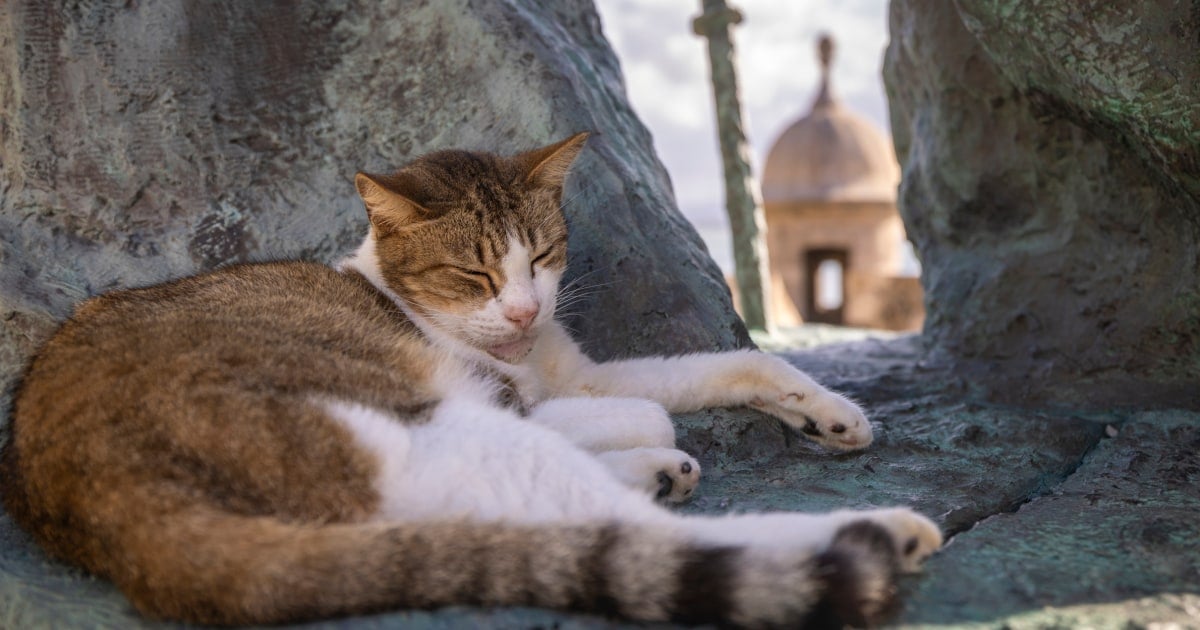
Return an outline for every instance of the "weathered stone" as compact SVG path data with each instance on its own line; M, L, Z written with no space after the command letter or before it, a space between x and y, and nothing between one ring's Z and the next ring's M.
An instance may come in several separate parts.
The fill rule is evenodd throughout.
M922 262L929 314L925 329L934 360L952 363L987 394L1005 401L1090 406L1182 405L1200 408L1200 167L1200 80L1200 13L1193 2L895 0L891 6L891 41L884 66L896 144L904 171L899 205Z
M69 3L7 2L0 5L0 162L4 163L0 222L0 390L10 383L31 346L50 329L19 322L60 320L82 298L117 287L147 284L230 262L285 257L331 260L350 251L366 232L365 216L350 181L356 169L386 170L426 151L454 147L516 152L586 129L596 130L565 193L571 231L569 281L579 288L567 321L597 357L735 347L749 342L730 305L728 290L695 232L676 210L667 175L653 152L650 137L628 107L618 67L590 2L365 2L325 0L278 4L237 2Z
M1119 431L1114 439L1104 439L1067 481L1012 513L999 514L956 537L943 553L933 558L910 600L904 621L915 624L980 623L992 627L1087 627L1086 620L1104 620L1102 627L1146 627L1155 622L1164 627L1200 627L1200 550L1196 549L1200 536L1200 459L1200 414L1175 411L1167 413L1139 412L1112 426Z

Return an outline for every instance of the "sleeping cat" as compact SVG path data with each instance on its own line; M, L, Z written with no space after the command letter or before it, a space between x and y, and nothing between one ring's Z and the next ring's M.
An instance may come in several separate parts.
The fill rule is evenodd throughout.
M41 349L22 379L14 405L13 434L3 458L5 507L50 554L114 581L139 611L151 617L214 624L264 624L407 607L528 605L611 614L633 619L723 623L751 627L868 623L888 606L896 570L913 570L942 543L933 523L905 508L811 514L679 516L654 501L683 501L697 484L701 467L676 446L668 412L747 404L766 411L834 450L861 449L871 442L871 427L858 407L775 357L751 351L593 362L554 320L558 282L566 266L566 224L560 207L563 182L587 135L507 158L465 151L435 152L390 175L357 175L371 228L361 247L335 269L308 261L237 265L147 288L117 291L86 300Z

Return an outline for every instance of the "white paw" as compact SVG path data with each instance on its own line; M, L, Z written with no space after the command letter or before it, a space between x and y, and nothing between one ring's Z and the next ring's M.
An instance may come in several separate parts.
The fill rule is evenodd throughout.
M699 463L688 454L675 449L650 447L614 451L602 452L595 456L606 464L616 477L630 487L644 491L659 500L668 503L679 503L688 500L699 482L701 469Z
M900 571L910 573L919 571L922 563L942 546L943 538L939 528L929 519L907 508L890 508L867 511L862 515L883 526L890 533L895 544Z
M871 425L863 411L857 405L838 394L823 388L802 372L778 359L771 358L766 370L769 374L768 383L763 392L750 400L750 407L769 413L797 429L806 437L828 449L843 451L864 449L872 443Z

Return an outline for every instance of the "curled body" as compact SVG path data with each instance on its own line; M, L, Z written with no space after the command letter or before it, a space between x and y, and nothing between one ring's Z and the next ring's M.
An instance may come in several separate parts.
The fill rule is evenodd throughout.
M112 580L139 610L153 618L220 624L275 623L401 608L528 605L617 615L633 619L723 623L751 627L870 623L890 605L894 573L913 569L942 542L929 520L903 508L811 514L682 516L661 505L688 499L702 472L696 459L676 449L669 413L711 406L751 405L775 415L830 449L863 449L871 440L870 424L857 406L776 358L750 351L594 362L554 320L558 284L566 263L566 227L560 206L563 182L586 137L582 134L511 158L461 151L434 153L386 176L359 174L356 181L372 226L360 249L336 267L293 261L238 265L150 287L112 292L84 301L32 360L14 401L13 434L3 454L3 496L7 511L53 556Z

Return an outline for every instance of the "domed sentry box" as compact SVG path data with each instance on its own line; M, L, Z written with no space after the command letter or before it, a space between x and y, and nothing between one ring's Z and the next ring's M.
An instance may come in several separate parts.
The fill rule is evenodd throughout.
M917 277L903 276L905 233L895 202L900 173L890 138L863 117L844 107L831 91L830 70L834 45L827 35L817 45L822 71L820 89L809 113L790 125L776 140L767 156L762 185L768 232L775 322L786 325L803 321L898 330L919 329L924 319L921 288Z

